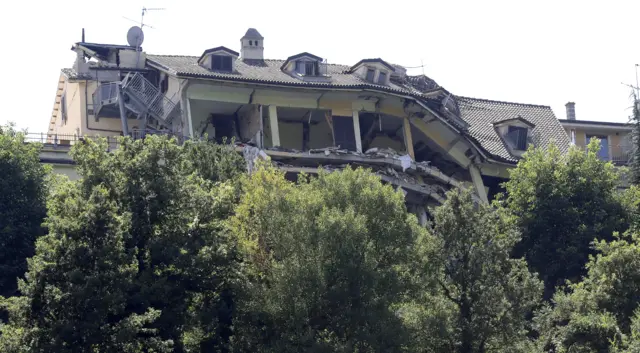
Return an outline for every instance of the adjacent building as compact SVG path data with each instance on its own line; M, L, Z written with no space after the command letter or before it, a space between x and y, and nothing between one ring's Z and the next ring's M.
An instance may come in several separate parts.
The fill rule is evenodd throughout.
M574 102L568 102L566 105L566 119L559 119L566 132L570 139L571 143L581 148L586 148L592 138L596 138L600 140L601 147L599 153L599 157L603 160L610 161L614 164L620 166L626 165L630 163L633 149L631 133L633 129L632 124L596 121L577 120Z
M72 45L76 58L74 65L61 71L47 137L50 143L71 144L80 137L158 134L171 134L181 139L206 137L220 142L234 140L238 151L244 154L250 166L255 158L269 158L287 173L316 172L319 166L331 170L338 170L348 165L369 167L384 180L403 190L408 204L424 217L422 206L442 202L445 191L453 187L476 187L478 199L486 202L499 187L530 144L543 147L553 142L563 151L568 150L570 140L549 106L515 103L458 96L424 75L410 76L403 67L379 58L365 58L348 65L327 62L320 53L293 53L285 59L270 59L263 57L268 41L255 29L250 29L240 38L239 51L223 46L205 49L197 56L155 55L144 52L140 46L99 44L82 41Z

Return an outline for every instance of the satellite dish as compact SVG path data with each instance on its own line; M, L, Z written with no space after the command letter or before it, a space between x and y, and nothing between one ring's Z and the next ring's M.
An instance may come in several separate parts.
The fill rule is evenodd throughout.
M128 31L127 36L127 40L129 45L135 47L140 47L144 40L144 34L141 28L137 26L132 26Z

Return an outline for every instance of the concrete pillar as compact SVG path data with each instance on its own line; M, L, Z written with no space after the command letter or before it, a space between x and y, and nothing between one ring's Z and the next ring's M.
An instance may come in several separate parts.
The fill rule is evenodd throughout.
M362 147L361 136L359 120L359 114L357 110L353 110L353 124L354 128L355 140L357 152L362 152Z
M414 161L415 159L415 155L413 145L411 129L410 121L408 117L403 118L403 132L405 147L407 151L407 152Z
M271 133L272 139L272 145L273 147L280 146L280 141L278 121L277 112L277 106L271 104L268 108L269 114L269 125Z
M470 175L477 193L481 201L488 204L488 197L486 189L483 182L481 174L477 166L471 164L469 168Z

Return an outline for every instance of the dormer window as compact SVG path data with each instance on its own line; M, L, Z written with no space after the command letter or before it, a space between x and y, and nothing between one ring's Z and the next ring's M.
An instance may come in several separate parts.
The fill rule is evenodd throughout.
M387 79L387 73L384 71L380 71L379 74L377 83L381 85L386 85Z
M307 52L304 52L290 57L281 65L281 70L295 77L301 78L304 80L321 80L326 74L326 67L320 63L322 63L323 59Z
M513 145L514 149L523 151L527 149L528 141L528 128L519 126L508 126L508 131L506 137Z
M232 58L231 56L221 55L213 55L212 54L211 59L212 67L211 65L212 70L219 71L232 71Z
M348 70L349 73L355 73L356 75L370 83L382 85L387 85L389 80L389 73L394 72L395 68L390 64L379 58L373 59L363 59L357 63Z
M224 47L215 47L217 48L208 49L204 52L198 60L198 64L202 67L212 71L233 72L234 70L234 63L240 54L234 51Z
M375 69L369 68L366 73L366 80L370 82L374 82L375 73Z
M517 156L521 156L527 149L529 144L534 142L532 136L532 131L535 127L535 125L526 119L520 116L495 122L494 121L493 125L497 132L512 155Z
M317 69L318 65L317 61L302 60L298 60L295 65L296 65L295 71L299 74L301 75L310 76L316 76L318 71Z

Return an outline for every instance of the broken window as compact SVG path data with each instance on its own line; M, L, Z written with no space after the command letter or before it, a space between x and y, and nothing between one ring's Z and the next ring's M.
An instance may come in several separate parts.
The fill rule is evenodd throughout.
M232 71L232 58L231 56L221 55L212 55L212 70L225 71Z

